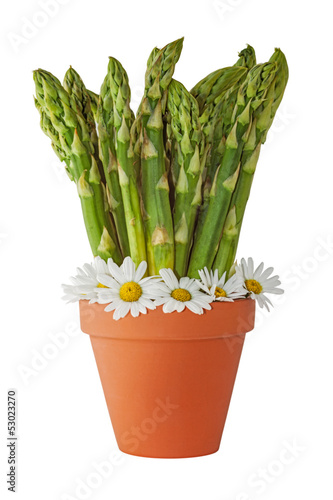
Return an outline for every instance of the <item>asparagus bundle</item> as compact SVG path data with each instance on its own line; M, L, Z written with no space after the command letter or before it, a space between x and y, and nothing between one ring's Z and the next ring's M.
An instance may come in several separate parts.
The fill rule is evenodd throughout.
M274 78L277 68L275 63L265 63L254 67L249 73L244 83L238 91L237 100L232 119L232 127L225 143L225 151L221 162L216 171L213 183L209 195L209 205L206 213L201 215L204 219L201 232L195 240L190 261L188 274L192 277L198 277L198 271L204 267L212 268L233 192L236 186L239 175L242 152L250 136L254 112L257 108L265 102L267 90Z
M90 131L86 121L75 101L62 86L58 79L46 71L38 70L33 73L36 87L36 106L40 113L42 129L51 139L53 148L60 159L65 161L66 169L70 176L76 183L89 240L94 255L98 255L105 259L112 257L116 262L121 262L122 259L117 240L116 234L109 215L107 203L103 193L101 178L94 155L94 149Z
M269 62L277 62L277 67L276 76L267 90L266 99L255 111L250 134L248 139L245 145L241 160L241 166L239 179L230 204L230 209L226 221L215 262L214 268L218 268L220 275L225 271L229 272L231 267L234 262L242 223L253 180L254 175L259 156L261 146L265 141L267 133L272 123L277 110L283 96L288 79L288 67L284 54L277 48L274 53Z
M216 170L221 161L225 148L226 138L231 121L232 113L236 100L238 91L245 79L249 69L256 63L256 59L254 49L249 45L239 53L239 58L233 67L229 68L224 68L212 73L202 80L192 89L191 93L195 96L200 92L205 95L205 104L201 113L200 120L206 139L208 153L205 167L204 176L203 203L200 209L201 216L196 229L196 234L200 235L209 204L209 195ZM217 73L221 74L220 81L225 81L225 85L211 85L212 78ZM225 79L224 75L232 74L233 78Z
M88 128L93 149L93 154L98 166L99 172L104 183L105 183L105 179L102 164L99 158L98 141L96 127L94 117L92 110L91 98L79 74L71 67L67 71L64 78L63 87L68 93L76 107L83 116Z
M234 64L234 69L243 70L237 74L239 76L232 86L230 86L216 96L214 100L214 106L211 111L208 122L208 128L210 140L212 145L208 170L208 177L212 180L218 166L221 162L223 154L225 150L225 141L232 127L233 112L236 102L239 89L244 82L249 71L256 63L256 58L254 50L251 46L247 46L247 48L240 52L238 61Z
M250 45L239 53L239 58L234 65L214 71L204 78L189 92L183 84L172 78L182 49L183 39L179 39L160 49L154 48L148 58L145 79L145 90L136 117L130 107L131 94L127 73L119 61L110 56L107 73L98 95L87 89L78 73L71 66L65 76L63 86L56 77L44 70L34 71L36 91L35 103L41 118L41 128L50 139L53 150L64 165L70 179L76 183L89 240L93 253L106 260L111 257L118 265L129 254L136 265L146 259L148 263L148 275L155 275L163 268L173 268L178 276L198 277L198 271L204 268L217 269L220 276L231 269L235 261L240 232L261 147L265 140L283 96L288 79L288 66L284 55L278 48L267 63L257 64L254 50Z

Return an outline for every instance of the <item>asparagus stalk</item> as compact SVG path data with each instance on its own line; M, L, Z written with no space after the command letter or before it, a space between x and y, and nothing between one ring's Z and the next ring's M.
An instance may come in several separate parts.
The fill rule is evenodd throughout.
M145 97L144 95L137 110L136 117L134 121L130 130L131 141L133 146L134 159L133 159L135 174L136 172L137 180L138 184L141 183L141 154L143 133L142 132L142 107ZM150 71L155 58L160 51L161 50L156 47L152 49L152 50L148 58L146 71Z
M151 68L157 55L159 54L160 50L159 48L155 47L154 47L151 52L148 58L147 63L147 69L149 72Z
M93 155L93 146L91 142L89 129L83 116L78 109L73 108L73 101L57 79L47 71L38 70L33 73L36 89L36 106L41 115L42 128L51 138L54 149L60 159L64 161L71 177L76 182L86 228L90 244L94 255L98 255L104 259L111 257L117 262L121 263L121 256L116 237L105 202L98 168Z
M96 127L95 128L93 113L91 107L91 100L87 90L79 74L70 66L65 75L63 83L63 86L69 95L71 99L73 108L77 107L83 116L86 122L91 135L91 139L93 143L97 142Z
M151 70L152 66L156 57L159 53L161 49L159 49L156 47L154 47L151 52L147 60L146 72L152 71ZM146 95L144 95L139 105L136 116L139 124L138 126L141 130L142 110L143 100L144 102L145 96Z
M230 89L237 87L238 88L246 76L248 70L244 67L233 66L229 68L224 68L215 72L207 77L207 82L204 78L202 86L197 90L201 92L196 99L205 104L201 109L200 122L208 144L213 144L214 134L217 119L221 117L221 113L215 111L222 107L218 107L218 104ZM218 73L220 76L214 85L211 84L215 77L214 73ZM195 87L191 92L196 97ZM211 81L211 75L214 77ZM218 143L215 147L218 147ZM213 154L212 151L210 156Z
M90 141L93 146L93 152L103 184L105 184L105 177L102 164L99 157L98 142L95 121L92 109L90 96L79 74L71 67L67 71L64 78L63 87L68 93L70 97L73 109L78 109L79 113L83 116L90 134Z
M168 92L167 107L171 117L171 127L173 135L173 141L177 143L181 157L181 164L175 190L174 227L175 227L175 271L179 277L186 275L190 248L192 240L197 211L201 203L202 174L200 160L200 154L202 139L202 134L199 119L199 108L197 102L181 83L172 79Z
M107 185L106 190L117 232L121 249L124 257L130 255L130 249L126 226L125 215L118 173L115 142L115 132L114 128L115 124L114 107L114 103L111 92L110 83L112 76L109 65L107 74L101 87L96 118L98 126L99 138L99 150L100 158L102 162Z
M266 99L263 102L254 112L254 117L249 137L244 147L241 162L241 169L239 179L231 201L230 209L227 217L215 262L213 267L218 269L220 276L226 271L229 272L235 260L238 243L246 206L249 197L255 171L260 151L261 145L265 141L266 137L284 93L288 79L288 67L286 59L281 50L277 49L269 61L277 64L277 71L274 79L267 91Z
M249 71L256 63L256 56L253 48L249 45L239 53L239 58L233 68L238 68L243 70L236 82L225 91L216 96L208 125L209 138L212 145L210 159L208 175L212 181L218 166L221 162L225 149L225 141L232 128L233 119L232 115L236 104L238 92L246 77Z
M88 94L90 98L91 110L93 114L95 121L96 119L97 109L98 105L99 95L88 89L86 89Z
M40 125L42 130L51 140L51 145L55 153L61 161L65 162L65 171L72 182L74 179L74 175L72 171L70 161L62 147L59 138L59 134L54 128L51 122L47 116L44 112L40 104L36 98L34 98L35 105L40 114Z
M273 100L271 110L271 117L269 126L266 130L261 137L261 142L264 143L266 139L267 133L273 121L278 108L282 100L288 80L289 76L289 71L287 62L286 58L284 54L280 49L276 48L274 52L269 61L270 62L276 62L277 66L277 73L275 81Z
M231 86L222 90L221 94L215 93L213 102L205 106L201 115L200 120L205 137L206 143L210 145L203 178L204 178L203 203L200 208L200 217L196 229L196 238L200 237L209 205L209 194L216 171L222 160L225 150L226 139L231 130L232 118L237 99L238 92L245 79L250 68L255 64L256 60L254 49L249 45L239 53L239 58L233 67L241 69L238 80ZM209 79L210 75L206 78Z
M156 54L152 62L148 65L145 78L145 93L141 108L142 126L141 170L142 174L142 195L144 208L148 266L149 274L156 275L161 268L174 268L174 245L173 224L169 196L169 187L165 162L164 133L164 126L162 118L166 104L167 90L173 76L175 65L179 58L182 48L183 38L167 45Z
M217 70L210 74L199 82L191 91L191 93L196 99L198 103L200 113L202 113L205 107L214 103L215 99L219 97L235 84L239 81L242 76L246 73L246 68L238 66L232 66Z
M239 88L246 76L248 69L252 68L256 63L255 50L249 45L239 53L239 58L234 66L220 69L211 73L203 79L191 90L191 94L197 99L199 105L201 117L200 120L202 124L205 135L209 138L211 137L215 116L215 110L217 105L224 97L228 91L231 92L236 90L236 95Z
M132 149L133 155L133 166L138 188L140 195L140 201L141 199L141 159L142 137L142 118L140 114L134 121L130 130L131 143L133 150Z
M130 255L135 264L137 265L146 260L146 249L143 220L141 212L135 165L136 160L131 137L130 130L134 121L134 116L129 104L130 100L130 89L127 74L120 62L113 58L110 58L109 65L110 89L114 105L114 123L116 135L116 148L120 186L124 208L127 232L129 241Z
M209 204L201 234L196 238L191 257L189 268L189 277L198 277L198 271L206 266L211 269L216 254L232 196L239 175L240 163L244 145L247 141L251 130L254 110L261 105L266 97L267 89L273 80L275 75L277 63L265 63L254 67L249 73L238 93L237 102L233 115L233 125L225 144L225 152L221 163L216 172L210 193Z
M238 55L239 57L238 61L235 64L235 66L240 66L245 67L249 69L256 65L256 56L254 48L248 44L247 43L247 47L241 51L240 51Z

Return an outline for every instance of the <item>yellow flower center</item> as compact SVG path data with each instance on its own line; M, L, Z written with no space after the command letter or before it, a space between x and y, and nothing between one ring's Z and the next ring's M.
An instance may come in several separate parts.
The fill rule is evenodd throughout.
M97 288L108 288L108 287L100 283L98 283Z
M253 279L251 279L245 281L245 285L248 291L252 292L256 294L260 294L261 293L263 289L260 283L257 281Z
M187 290L182 288L179 288L172 291L171 295L175 300L183 302L189 301L191 299L191 295Z
M227 295L225 291L221 288L220 287L216 287L215 290L215 296L218 297L226 297Z
M134 302L138 300L141 297L142 293L142 289L140 285L137 283L132 281L126 283L121 286L119 293L121 299L126 302Z

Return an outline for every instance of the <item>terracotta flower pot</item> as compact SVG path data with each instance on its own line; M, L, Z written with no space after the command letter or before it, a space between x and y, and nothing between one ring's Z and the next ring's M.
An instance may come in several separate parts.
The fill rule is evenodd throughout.
M115 322L111 313L106 313L103 305L80 301L81 330L89 334L116 438L121 451L138 456L162 458L180 458L206 455L216 452L219 448L244 341L245 333L254 328L255 300L243 299L231 303L223 302L212 304L212 310L202 315L196 315L187 310L181 313L164 314L161 307L137 318L130 316Z

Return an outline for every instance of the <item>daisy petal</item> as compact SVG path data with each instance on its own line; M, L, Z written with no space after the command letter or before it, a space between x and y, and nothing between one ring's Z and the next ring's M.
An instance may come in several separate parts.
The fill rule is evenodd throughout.
M101 284L110 288L114 288L119 290L120 287L116 280L111 277L111 276L104 274L99 274L97 277L98 282Z
M161 269L160 272L160 274L163 279L165 283L170 289L171 291L179 287L179 284L177 279L171 269Z
M261 273L260 280L265 280L271 275L274 270L274 268L272 267L267 268L262 274Z
M202 314L202 309L198 304L193 301L189 301L185 303L186 307L191 311L196 314Z
M124 274L120 268L110 259L108 261L108 265L109 271L112 277L122 285L123 284L127 281L125 278Z
M258 280L259 276L260 277L264 267L264 263L262 261L259 266L258 266L254 272L254 276L253 276L255 280Z
M121 269L123 272L126 279L126 281L134 281L135 275L135 265L131 258L129 256L125 258L122 265L121 264Z
M247 273L248 271L248 279L253 279L254 269L254 262L251 256L249 259L248 257Z
M140 312L137 302L132 302L131 304L130 311L132 316L134 317L138 317Z
M136 272L135 270L134 280L135 282L139 282L143 277L147 269L147 262L143 261L142 261L137 268Z
M176 311L180 313L180 312L184 311L185 308L187 303L186 302L176 301L174 302L176 302L176 306L175 307Z
M131 307L131 303L129 302L122 302L122 304L116 308L116 309L113 315L113 319L118 320L126 316L129 312Z

